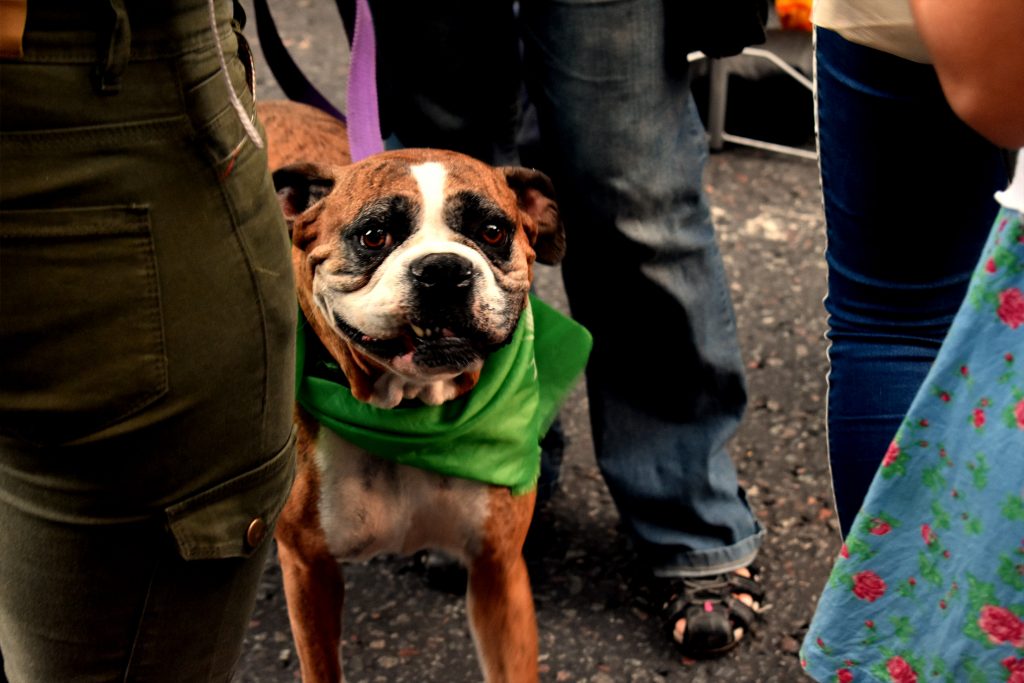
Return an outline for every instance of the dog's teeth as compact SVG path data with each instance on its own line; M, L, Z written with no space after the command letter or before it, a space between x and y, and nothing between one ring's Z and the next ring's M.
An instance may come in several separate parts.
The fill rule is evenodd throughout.
M410 324L411 329L417 337L422 337L427 336L426 331L418 326L414 324Z

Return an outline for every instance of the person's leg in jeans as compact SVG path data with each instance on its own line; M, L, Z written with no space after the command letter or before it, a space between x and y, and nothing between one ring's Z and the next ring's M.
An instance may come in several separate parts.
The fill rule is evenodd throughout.
M763 534L749 510L724 445L738 425L745 403L744 379L728 292L701 183L706 146L684 70L670 71L666 68L663 4L646 0L619 7L581 4L557 8L529 1L521 4L523 36L533 78L531 94L539 108L545 171L553 174L572 242L565 279L574 315L595 332L596 344L588 379L599 461L611 491L648 567L659 575L705 577L747 566L755 555ZM472 125L475 98L470 90L443 97L430 79L419 79L382 98L382 114L403 144L434 144L440 139L494 163L487 144L475 144L481 127ZM407 14L391 13L377 36L382 54L410 20ZM497 65L497 78L507 77L506 43L500 39L482 63ZM634 359L655 349L662 352L654 363L639 367ZM387 113L412 102L413 122ZM488 116L509 111L507 88ZM456 30L472 23L469 15L442 23ZM442 51L423 51L421 65L441 58ZM612 311L608 307L626 297L628 310ZM446 107L422 106L443 99Z
M526 72L530 95L538 110L542 145L552 173L571 244L563 270L572 313L595 335L587 377L596 453L600 468L642 559L656 576L705 577L745 567L755 558L763 533L746 502L726 447L740 421L746 402L745 380L726 279L702 185L702 172L707 153L705 134L690 93L684 60L666 60L664 5L658 0L611 3L525 0L521 8Z
M827 234L829 340L828 444L837 509L844 536L899 425L928 370L958 308L997 208L992 193L1006 185L1007 170L1000 150L964 125L947 106L933 68L849 42L834 32L816 30L816 74L820 161Z

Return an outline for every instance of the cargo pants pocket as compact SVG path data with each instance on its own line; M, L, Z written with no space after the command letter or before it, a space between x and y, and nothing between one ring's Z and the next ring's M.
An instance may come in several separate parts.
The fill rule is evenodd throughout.
M187 561L249 557L270 535L289 494L294 476L296 435L293 429L284 447L264 463L231 479L167 508L165 514L181 558Z

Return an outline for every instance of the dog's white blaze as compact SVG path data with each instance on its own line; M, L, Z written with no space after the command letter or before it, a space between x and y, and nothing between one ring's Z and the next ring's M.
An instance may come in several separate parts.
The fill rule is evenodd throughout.
M484 260L474 251L468 248L456 249L460 246L455 241L457 233L448 226L444 218L445 188L448 172L442 164L435 162L428 162L411 166L410 172L417 184L421 197L421 220L416 230L407 241L405 246L406 254L405 258L411 260L419 256L434 253L460 253L481 268L489 271Z
M443 213L447 172L442 164L435 162L429 162L412 166L410 171L418 186L423 200L423 228L443 228L447 230L444 220Z

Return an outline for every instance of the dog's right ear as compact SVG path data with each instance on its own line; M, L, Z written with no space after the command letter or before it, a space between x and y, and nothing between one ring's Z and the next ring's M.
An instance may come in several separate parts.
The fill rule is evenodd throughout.
M273 180L279 202L291 236L296 218L318 203L332 192L335 182L328 169L315 164L305 163L286 166L273 173Z

